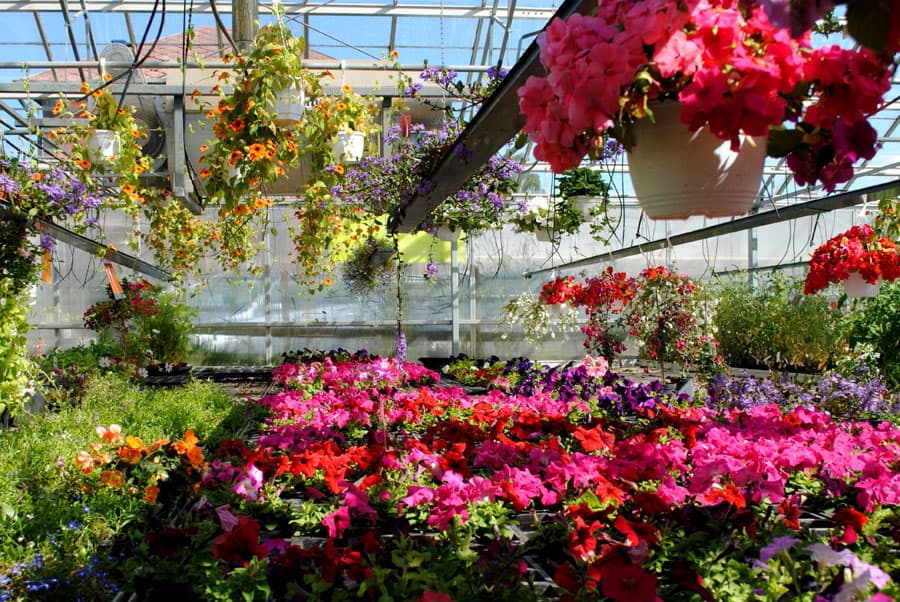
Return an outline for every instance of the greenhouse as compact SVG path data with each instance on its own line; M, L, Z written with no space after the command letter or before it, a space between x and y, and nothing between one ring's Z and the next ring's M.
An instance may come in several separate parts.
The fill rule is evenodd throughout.
M888 601L900 597L900 135L900 3L883 0L567 0L547 6L532 0L437 0L171 3L139 0L0 0L6 31L0 39L0 500L0 600L494 601Z

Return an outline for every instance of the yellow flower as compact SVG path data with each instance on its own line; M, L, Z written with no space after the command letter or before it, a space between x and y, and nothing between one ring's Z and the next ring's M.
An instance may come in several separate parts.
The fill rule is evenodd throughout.
M347 93L352 93L353 91L353 87L348 84L344 84L342 87L342 92Z

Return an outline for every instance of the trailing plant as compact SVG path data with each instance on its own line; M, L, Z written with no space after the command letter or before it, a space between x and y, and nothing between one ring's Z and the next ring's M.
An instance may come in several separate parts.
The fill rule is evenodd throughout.
M526 212L514 215L510 221L516 232L529 233L546 232L552 242L559 243L563 235L572 235L577 233L585 222L584 216L571 199L555 199L548 204L539 201L542 199L533 199L531 205Z
M388 285L397 268L397 260L394 253L394 247L388 237L369 237L354 247L347 261L343 264L342 271L343 280L348 290L354 294L361 295L366 295L379 288Z
M840 353L839 336L840 313L824 295L803 295L802 280L774 273L769 277L758 277L755 285L745 278L732 278L719 281L715 286L716 310L714 318L720 354L727 364L734 367L763 368L782 370L820 371L828 367Z

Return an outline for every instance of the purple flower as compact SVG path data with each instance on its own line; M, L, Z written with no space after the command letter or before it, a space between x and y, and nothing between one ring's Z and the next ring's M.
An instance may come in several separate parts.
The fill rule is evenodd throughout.
M47 234L42 233L40 236L40 247L47 250L52 250L55 246L55 239L51 236Z

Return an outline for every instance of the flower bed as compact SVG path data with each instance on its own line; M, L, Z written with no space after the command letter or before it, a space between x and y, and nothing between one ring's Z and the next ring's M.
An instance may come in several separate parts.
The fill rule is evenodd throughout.
M603 360L550 369L522 360L507 363L506 389L475 396L438 382L441 376L419 365L360 354L301 354L273 372L282 390L250 404L252 436L222 441L209 449L189 432L148 445L110 425L98 430L99 442L76 456L85 492L114 492L147 505L148 521L136 527L118 565L124 588L150 600L177 590L186 599L245 599L562 600L851 600L898 593L890 574L898 569L895 541L900 483L896 474L900 429L888 423L836 421L824 412L801 404L786 410L766 402L768 387L733 388L713 400L741 408L682 407L686 401L662 395L660 383L637 384L607 372Z

